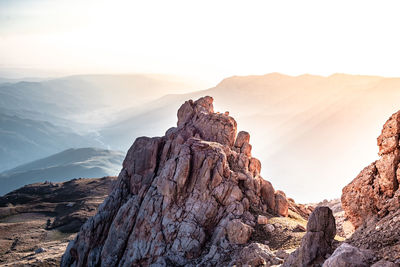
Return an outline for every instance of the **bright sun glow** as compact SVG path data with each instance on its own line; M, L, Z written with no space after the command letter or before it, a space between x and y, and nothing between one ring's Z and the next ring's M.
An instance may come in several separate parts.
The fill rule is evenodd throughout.
M395 66L400 62L398 26L400 22L398 1L271 1L87 1L14 0L0 2L0 68L33 68L59 70L67 73L98 72L142 72L186 74L218 80L230 75L261 74L275 71L294 75L308 73L327 75L336 72L390 76L400 76L400 69Z

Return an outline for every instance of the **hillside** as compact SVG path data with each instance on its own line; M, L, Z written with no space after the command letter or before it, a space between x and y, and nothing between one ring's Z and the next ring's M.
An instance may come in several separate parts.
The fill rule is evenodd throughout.
M51 156L22 165L7 171L0 174L0 181L2 185L0 192L0 196L24 185L29 184L47 181L56 182L60 182L75 178L85 177L88 178L108 176L118 174L124 157L124 153L117 151L113 151L95 148L81 148L77 149L69 149Z
M156 99L160 95L171 93L179 93L193 91L202 88L201 83L177 77L165 75L147 74L127 74L125 75L79 75L39 81L33 82L21 81L13 83L0 83L0 109L17 112L25 118L46 120L57 124L66 123L66 119L75 122L84 120L86 123L95 118L99 120L98 114L110 113L114 111L120 110L125 107L138 106Z
M108 147L108 144L100 142L98 138L98 129L116 117L120 116L118 112L127 107L138 107L164 93L171 93L186 92L201 88L198 82L167 75L145 74L126 74L124 75L80 75L51 79L41 79L26 81L10 80L0 84L0 172L37 159L74 147Z
M40 183L24 186L0 198L0 266L56 266L69 240L73 238L83 223L96 212L97 207L109 193L116 178L111 177L93 179L76 179L62 183Z
M66 149L73 147L102 146L100 142L95 140L95 136L89 135L82 135L77 133L69 128L55 125L46 121L26 119L16 116L5 115L0 113L0 172L30 161L42 158Z

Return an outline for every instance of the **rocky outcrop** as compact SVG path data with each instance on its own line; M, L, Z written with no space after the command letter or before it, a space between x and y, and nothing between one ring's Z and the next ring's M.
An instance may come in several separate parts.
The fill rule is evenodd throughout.
M376 216L382 217L393 211L400 209L400 192L399 188L400 176L399 161L400 163L400 149L399 145L400 127L400 111L391 116L389 120L384 125L381 134L377 140L379 151L380 159L366 167L350 184L343 188L341 200L343 208L347 216L356 228L368 220Z
M301 267L304 266L320 266L325 260L328 254L333 252L332 244L336 231L335 219L334 218L331 210L327 207L317 207L310 216L307 225L307 231L301 242L300 248L291 254L282 266L284 267L297 266Z
M260 175L261 165L259 160L251 156L250 134L241 131L236 137L236 121L226 113L214 113L212 97L203 97L196 101L187 101L179 109L177 127L169 129L163 137L148 138L142 137L137 139L129 150L123 164L123 168L112 192L99 208L98 213L84 224L75 240L70 243L62 259L62 266L149 266L153 264L158 266L185 265L228 265L231 260L231 254L250 240L257 222L255 210L266 214L288 215L288 202L283 192L276 192L270 183L264 180ZM256 244L258 249L253 258L258 262L274 262L269 256L265 258L261 255L269 255L268 249ZM258 259L259 255L264 261Z
M399 187L400 177L400 148L399 144L400 128L400 111L391 116L388 121L384 124L381 134L377 140L380 158L368 166L348 185L343 190L341 199L343 208L346 216L353 224L357 228L354 233L346 242L360 249L367 249L373 251L376 259L383 259L391 262L400 263L400 233L398 230L400 227L400 193Z

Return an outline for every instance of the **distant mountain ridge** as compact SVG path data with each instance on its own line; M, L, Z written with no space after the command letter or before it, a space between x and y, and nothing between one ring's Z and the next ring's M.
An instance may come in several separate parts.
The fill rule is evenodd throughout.
M174 111L184 99L194 99L206 95L212 96L217 104L215 109L221 112L227 111L238 120L238 125L250 131L255 148L254 153L264 165L263 177L271 177L272 182L289 194L304 202L315 201L324 198L338 198L337 192L355 176L360 168L376 158L376 149L373 141L379 132L379 126L384 119L400 108L400 78L389 78L374 76L335 74L327 77L312 75L289 76L277 73L265 74L267 75L235 76L224 79L216 86L206 90L185 94L177 94L164 96L148 104L145 110L133 110L130 116L125 115L123 120L114 122L100 130L100 138L113 149L126 150L133 139L143 135L160 136L164 134L163 129L175 123ZM321 178L325 181L315 190L321 194L310 200L308 188ZM330 188L330 194L322 195L326 188ZM347 164L350 160L353 164Z
M24 149L32 139L8 142L0 148L6 155L18 150L10 148L9 144L18 144L29 157L16 156L20 164L73 147L93 146L126 151L135 138L142 136L162 136L167 128L176 122L175 111L185 99L196 99L205 95L211 95L216 101L216 110L221 112L228 111L236 118L240 126L250 131L255 148L253 152L264 163L263 177L271 177L272 182L289 194L304 202L317 201L322 198L338 198L337 192L354 177L362 166L376 159L376 149L373 140L379 134L379 124L396 110L400 109L400 78L336 74L327 77L312 75L289 76L277 73L271 73L266 75L234 76L224 79L216 86L208 89L182 94L185 84L165 81L159 76L150 78L145 75L93 75L73 76L47 81L41 81L42 86L53 88L49 92L66 90L70 93L77 93L73 98L84 106L87 101L87 106L76 110L62 107L56 112L48 111L58 107L36 104L39 110L29 110L21 104L14 110L12 106L0 107L0 114L26 119L48 121L57 126L68 127L77 138L62 138L56 143L68 145L34 158L29 154L36 149ZM325 187L316 188L316 193L330 190L331 194L317 196L310 200L307 188L314 185L316 180L324 179ZM89 139L88 145L75 145L68 142L73 140L85 143ZM71 110L69 116L59 117L57 112L64 114L63 110ZM51 104L58 103L54 98L43 98ZM111 110L106 108L107 103L115 103ZM11 161L7 168L11 168L17 166ZM61 93L66 99L65 104L70 101L65 93ZM19 133L11 135L18 139ZM86 90L79 93L81 86ZM56 132L66 132L60 128ZM102 94L95 93L97 88ZM36 95L33 99L42 99ZM11 131L5 129L1 129L7 133ZM191 89L199 89L192 85ZM31 83L21 83L25 86ZM43 145L39 150L48 146ZM51 141L49 147L53 146Z
M48 181L57 182L62 182L70 179L83 177L88 178L100 177L116 175L120 170L125 153L118 151L113 151L96 148L80 148L76 149L69 149L51 156L22 165L7 171L0 174L0 181L2 185L0 189L0 196L26 184Z
M97 132L100 127L115 116L114 112L122 109L127 105L138 106L147 101L155 99L165 90L169 92L180 92L196 88L195 82L183 81L176 77L165 75L139 74L124 74L122 75L79 75L50 79L41 79L28 81L12 80L0 84L0 172L34 160L54 154L69 148L88 147L98 147L107 148L107 144L99 141Z
M101 146L101 142L97 141L94 136L86 135L81 135L66 127L58 126L46 121L26 119L13 115L12 116L0 113L0 172L14 167L21 164L47 156L72 147Z

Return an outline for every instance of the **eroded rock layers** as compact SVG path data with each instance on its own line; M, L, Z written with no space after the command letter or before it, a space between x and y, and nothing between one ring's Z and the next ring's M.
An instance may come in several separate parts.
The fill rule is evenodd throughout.
M229 254L234 248L248 242L258 220L252 211L256 209L262 211L287 216L288 212L288 202L284 193L280 191L276 192L271 184L260 176L261 163L251 155L250 135L246 132L237 132L236 121L226 113L214 113L212 97L204 97L196 101L187 101L179 108L177 127L169 129L163 137L148 138L144 137L137 139L129 150L123 164L123 168L112 192L99 208L98 213L84 224L75 240L70 243L62 259L62 266L130 266L135 265L148 266L153 264L161 266L170 265L212 265L230 262Z

